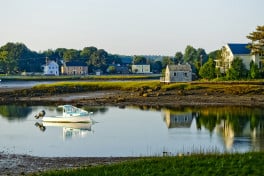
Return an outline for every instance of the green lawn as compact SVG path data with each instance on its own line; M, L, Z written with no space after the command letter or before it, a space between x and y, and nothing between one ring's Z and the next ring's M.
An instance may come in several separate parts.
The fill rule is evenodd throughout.
M123 175L130 176L143 176L166 175L170 176L175 175L187 176L192 175L196 176L229 175L237 175L241 176L245 175L264 175L264 153L259 153L233 154L214 154L204 155L202 154L187 156L162 157L144 158L138 160L128 161L120 163L107 165L94 166L86 167L75 169L69 169L57 171L49 171L39 175L81 175L102 176L100 175L117 176Z

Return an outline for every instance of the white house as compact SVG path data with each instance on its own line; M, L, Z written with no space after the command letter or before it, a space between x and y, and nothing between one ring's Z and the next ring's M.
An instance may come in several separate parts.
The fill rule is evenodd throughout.
M250 62L252 61L258 65L259 67L259 56L257 55L252 55L250 50L247 46L249 45L247 44L234 43L230 43L226 45L225 45L222 51L222 56L223 60L215 60L216 64L216 68L220 68L220 70L223 74L225 72L230 68L233 61L236 57L239 57L243 62L247 70L248 69L249 71L250 67Z
M188 63L184 65L179 64L177 65L167 65L165 72L165 77L163 77L161 78L161 82L169 83L176 82L188 82L192 81L192 71L191 67Z
M150 65L132 65L132 73L146 73L144 74L148 73L152 73L150 71Z
M44 65L44 75L53 75L58 76L59 74L59 68L58 64L54 61L48 60L47 62L46 60L46 65Z

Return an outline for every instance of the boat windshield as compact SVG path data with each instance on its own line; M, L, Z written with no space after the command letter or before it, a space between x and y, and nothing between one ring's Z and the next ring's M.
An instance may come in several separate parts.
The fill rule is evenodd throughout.
M68 114L71 113L80 113L85 111L83 110L70 105L66 105L64 106L63 107L63 111Z

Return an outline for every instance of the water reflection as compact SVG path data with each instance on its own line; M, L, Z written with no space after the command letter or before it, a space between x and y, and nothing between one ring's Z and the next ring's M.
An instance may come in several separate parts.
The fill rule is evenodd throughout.
M91 129L92 123L63 123L45 122L36 122L35 125L37 127L41 130L40 131L44 132L46 131L48 127L55 127L60 128L62 129L62 133L63 139L70 139L78 137L82 137L82 138L87 136L91 131Z
M0 115L5 118L6 118L11 121L11 120L15 120L26 119L31 112L32 112L32 108L25 105L19 105L21 106L13 105L0 105Z
M166 124L168 128L190 128L192 123L195 118L196 122L196 127L199 131L203 128L209 131L211 136L214 133L221 135L226 148L228 150L238 147L243 143L251 143L252 150L264 150L264 117L263 119L264 111L260 108L238 107L204 107L202 108L186 108L164 109L164 119Z
M42 110L53 116L57 115L62 113L54 106L22 106L13 105L11 106L0 106L0 149L16 147L16 152L38 155L53 156L65 156L66 154L70 156L132 156L157 155L161 153L165 150L174 154L188 152L202 152L196 149L209 149L221 152L230 152L264 151L264 110L261 108L237 107L179 107L175 108L167 107L134 106L118 107L82 107L83 109L94 112L93 119L99 123L94 124L58 123L45 123L40 120L35 120L34 115ZM24 120L12 120L21 118ZM29 149L32 153L27 152Z
M198 117L198 114L191 111L187 112L189 111L184 112L171 109L165 109L164 111L165 117L164 115L164 120L168 128L190 128L192 123L193 119Z

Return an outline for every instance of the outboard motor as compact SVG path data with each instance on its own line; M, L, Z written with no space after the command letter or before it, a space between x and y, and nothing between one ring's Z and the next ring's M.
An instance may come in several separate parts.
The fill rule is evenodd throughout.
M41 111L37 114L35 116L36 120L37 119L41 117L44 117L45 115L45 111L43 110Z
M36 122L35 125L37 127L42 131L44 132L46 129L46 127L41 123Z

